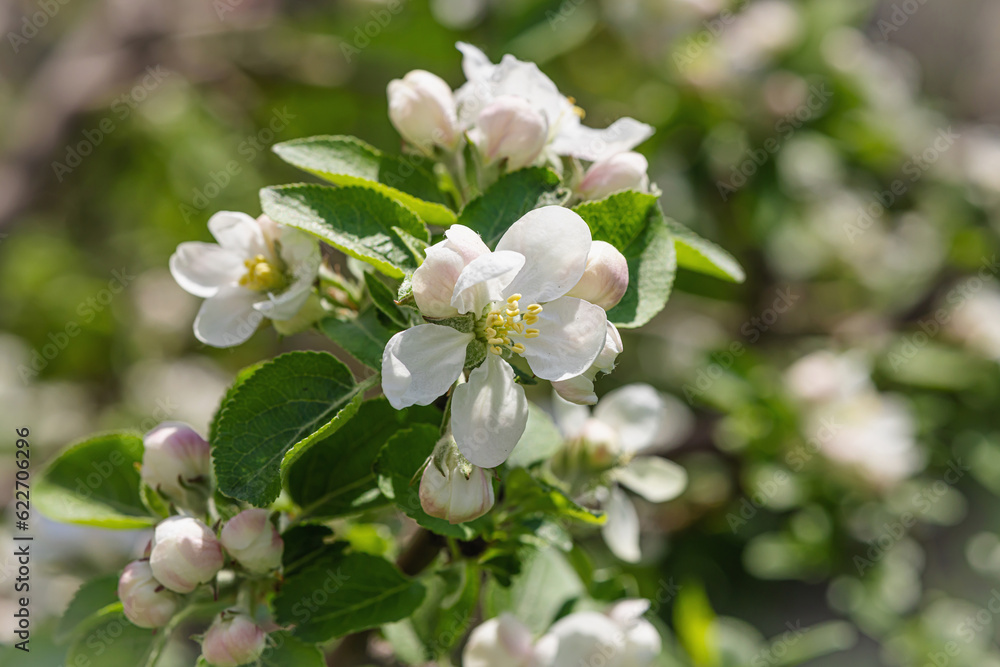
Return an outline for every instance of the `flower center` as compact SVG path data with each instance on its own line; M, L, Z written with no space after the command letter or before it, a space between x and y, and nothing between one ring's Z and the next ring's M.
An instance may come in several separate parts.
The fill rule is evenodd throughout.
M259 254L252 258L245 260L244 264L248 271L239 281L240 285L256 291L274 291L284 285L284 277L281 271L263 255Z
M492 304L490 312L477 323L477 337L486 342L490 352L497 355L502 355L505 349L517 354L524 354L525 348L521 340L538 337L540 333L539 329L529 327L537 322L542 306L536 303L527 306L527 312L521 313L519 308L520 294L514 294L508 298L506 304L498 303Z

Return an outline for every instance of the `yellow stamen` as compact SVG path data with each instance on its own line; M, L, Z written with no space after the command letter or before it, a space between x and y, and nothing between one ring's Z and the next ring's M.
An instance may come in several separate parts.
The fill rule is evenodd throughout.
M517 343L511 347L512 351L518 354L522 354L525 352L525 348L523 344L519 343Z
M539 329L527 328L524 333L525 338L537 338L540 334Z
M243 262L248 272L238 280L240 285L256 291L272 291L284 284L284 278L278 269L262 255L258 255Z

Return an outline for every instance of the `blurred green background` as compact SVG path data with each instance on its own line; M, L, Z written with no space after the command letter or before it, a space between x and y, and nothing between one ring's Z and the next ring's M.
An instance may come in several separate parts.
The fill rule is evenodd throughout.
M649 597L676 581L682 592L656 608L676 633L677 665L779 665L812 641L795 636L761 654L762 638L833 618L850 623L822 641L845 649L809 665L1000 665L995 639L1000 596L1000 417L1000 292L996 280L1000 209L1000 84L1000 6L987 0L813 1L631 0L482 0L298 2L275 0L10 0L0 8L0 366L0 504L12 499L14 428L30 427L34 470L59 447L96 430L151 427L164 419L187 421L203 431L236 370L285 349L330 345L309 333L281 340L268 328L235 350L206 349L190 333L198 302L173 284L166 263L178 242L210 239L204 223L217 209L259 213L258 188L302 179L268 150L277 141L317 134L354 134L386 151L401 144L386 115L385 85L413 68L430 69L456 87L463 81L455 41L471 41L497 60L506 52L538 63L598 128L625 114L656 126L657 134L643 146L666 213L733 252L748 270L747 284L735 286L682 272L667 310L642 330L628 333L618 371L597 385L599 393L633 381L647 381L685 401L697 419L671 456L688 468L692 484L682 499L662 507L643 507L645 561L626 570ZM63 651L51 645L52 628L81 579L121 568L145 538L53 524L35 514L33 665L58 665ZM10 556L0 556L0 618L13 608ZM9 545L11 507L6 507L0 542ZM824 435L824 418L846 425ZM12 639L4 621L0 641Z

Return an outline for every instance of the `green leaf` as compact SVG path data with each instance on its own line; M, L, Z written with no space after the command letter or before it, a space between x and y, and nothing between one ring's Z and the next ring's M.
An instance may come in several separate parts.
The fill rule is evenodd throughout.
M118 603L117 588L119 577L118 573L114 573L95 578L83 583L77 591L63 615L59 620L54 635L57 642L64 642L78 632L82 630L85 622L95 620L103 610L111 605Z
M590 225L594 240L602 240L616 246L627 259L629 271L629 286L621 301L607 313L609 321L621 328L637 328L646 323L662 310L670 295L676 271L676 254L673 240L654 196L628 191L609 196L603 200L582 204L574 209ZM628 245L616 245L627 241Z
M241 369L237 374L232 385L228 388L219 405L214 415L210 426L208 439L210 443L215 439L218 426L218 422L222 412L223 407L229 398L233 395L240 385L267 361L262 361Z
M410 237L426 242L430 241L429 233L421 220L408 208L378 192L367 188L354 186L338 188L316 185L297 184L264 188L260 193L263 212L276 221L305 231L332 245L349 255L366 262L392 277L400 277L418 268L418 257L411 249L413 242Z
M416 406L406 410L395 410L383 396L362 403L355 417L341 428L324 439L315 441L307 452L287 469L287 482L291 497L303 509L299 519L330 518L353 514L391 502L380 493L373 467L383 446L389 438L399 430L416 423L439 425L443 416L437 408Z
M319 323L319 328L322 333L340 346L359 362L374 370L380 370L384 347L395 332L380 322L375 308L370 308L352 319L339 319L335 317L327 317Z
M439 569L427 583L429 590L423 605L412 615L413 626L429 650L428 658L436 658L446 655L464 636L475 616L479 600L481 578L478 566L473 561L459 562L449 567Z
M275 144L273 151L286 162L337 185L369 187L410 208L427 223L450 226L456 219L455 213L446 206L447 200L438 187L434 174L422 165L429 159L421 155L398 157L387 155L357 138L345 136L316 136Z
M141 464L143 452L143 440L137 434L118 432L98 435L72 445L61 452L47 465L34 485L32 496L37 508L48 517L57 521L114 529L132 529L148 527L156 521L146 508L140 495L140 474L136 465Z
M296 570L303 568L319 558L330 554L337 555L341 554L346 546L346 542L330 542L334 532L329 527L315 524L300 524L287 529L282 535L284 546L282 557L282 564L283 574L287 577Z
M295 624L294 633L299 639L310 642L320 642L400 620L409 616L422 602L425 592L421 584L406 577L393 565L384 559L366 554L353 553L341 556L331 555L318 560L287 577L273 602L276 619L279 624Z
M315 439L332 432L355 412L368 383L356 384L348 368L329 353L298 351L282 355L265 364L242 383L224 403L212 449L217 481L221 492L263 508L275 500L281 489L281 469L286 455L293 457Z
M575 571L561 552L554 548L539 550L525 557L522 571L514 576L510 588L503 588L492 581L483 602L487 617L492 617L506 611L513 614L536 634L544 633L556 618L559 611L570 601L584 594L585 590Z
M326 663L322 652L314 645L303 642L288 632L281 631L268 634L268 645L260 658L259 663L250 663L256 667L325 667Z
M549 415L543 410L533 403L528 403L528 418L524 433L506 463L510 467L529 467L536 463L550 459L562 446L564 441L563 436Z
M379 486L387 497L392 498L403 512L415 520L420 525L435 533L468 541L476 534L477 521L460 524L452 524L445 520L430 516L423 511L419 497L419 478L416 474L430 455L441 436L439 427L425 424L419 424L410 428L399 431L388 440L375 464L375 470L379 477Z
M510 506L516 507L519 513L528 514L538 514L575 520L592 525L601 525L606 521L603 513L580 506L559 489L533 476L524 468L515 468L510 470L505 481L506 501Z
M731 254L714 243L703 238L673 219L665 218L665 222L674 240L679 267L713 276L730 282L741 283L745 281L745 272L738 262Z
M560 180L557 174L548 168L538 167L531 167L512 172L504 176L491 186L479 197L469 202L460 213L458 223L467 226L480 233L485 243L492 248L509 227L527 212L551 202L549 200L559 188Z
M126 619L121 609L121 604L107 607L99 616L99 620L87 632L76 639L70 647L66 657L66 665L123 665L127 666L144 665L153 647L154 635L152 630L139 628Z
M401 329L411 326L411 318L402 308L395 303L394 292L372 272L365 272L364 279L374 306L386 316Z

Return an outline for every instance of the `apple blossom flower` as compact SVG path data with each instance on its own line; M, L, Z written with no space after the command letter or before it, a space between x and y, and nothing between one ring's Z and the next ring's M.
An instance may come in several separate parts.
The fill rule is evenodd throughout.
M160 522L155 529L149 561L153 576L168 589L180 593L190 593L200 584L212 580L224 564L222 547L212 531L202 522L192 517L172 516Z
M532 667L536 664L540 667L545 663L536 660L531 631L512 614L504 613L477 626L470 635L462 654L462 667Z
M227 552L248 571L258 574L263 574L278 568L281 564L284 544L278 532L269 519L269 513L266 509L252 508L241 512L226 522L220 534L220 542Z
M451 437L446 437L439 445L441 453L436 452L424 469L419 488L419 496L422 508L429 515L446 520L453 524L471 521L484 515L494 506L495 498L491 479L485 470L469 463L461 454Z
M640 530L638 513L622 486L651 502L662 503L677 497L686 487L687 477L683 468L659 456L643 455L675 445L685 438L691 426L692 417L687 407L675 399L662 395L647 384L631 384L611 391L598 402L592 413L585 407L554 398L556 422L566 439L565 451L554 460L556 464L566 469L566 458L588 473L609 470L611 485L598 489L597 496L607 516L601 531L609 548L617 557L628 562L637 562L641 555L639 547Z
M653 664L661 653L662 639L654 626L641 617L649 608L649 600L636 599L620 601L604 614L592 611L575 612L557 621L537 643L535 649L536 654L544 655L546 667L576 667L595 664L612 665L616 667L646 667Z
M196 495L205 495L210 488L212 470L209 444L192 427L180 422L163 422L144 435L144 449L141 476L144 482L180 505L188 508Z
M645 157L633 151L627 151L610 156L602 161L591 164L576 189L577 194L584 200L593 200L602 199L616 192L627 190L645 192L649 190L648 163Z
M178 595L162 586L154 577L149 563L144 560L130 562L125 568L118 582L117 594L122 603L125 616L136 626L144 628L157 628L165 626L178 610L180 599Z
M462 136L457 121L456 104L451 90L447 83L435 74L422 70L413 70L400 79L391 80L387 88L388 104L390 120L405 140L425 153L432 154L434 146L440 146L450 151L456 148Z
M291 227L279 225L265 216L255 219L243 213L224 211L214 214L207 224L218 243L188 242L180 244L170 259L170 270L177 283L187 292L205 299L194 322L194 332L199 341L215 347L232 347L248 340L264 317L280 322L293 319L308 299L318 273L321 257L318 242L306 233Z
M224 612L215 620L202 639L202 654L206 662L214 667L236 667L254 662L261 656L266 646L266 633L245 613Z
M597 401L594 384L598 374L607 374L613 371L616 365L617 356L623 351L623 344L618 330L612 323L608 322L604 347L589 369L580 375L566 380L551 383L553 388L561 398L569 402L581 405L594 405Z
M515 170L532 164L541 154L548 140L548 130L546 118L523 98L510 95L503 95L494 100L479 113L474 130L469 133L470 138L479 148L487 165L506 159L508 170Z
M509 228L492 253L470 229L455 224L448 230L441 251L431 251L414 274L414 297L419 308L429 304L433 313L445 313L445 298L458 315L466 315L465 326L455 328L438 324L422 324L394 335L386 345L382 363L382 390L396 409L431 403L462 376L471 342L477 342L481 359L472 359L468 381L457 386L452 397L450 428L462 454L474 465L490 469L504 462L523 433L527 419L527 402L522 387L514 382L514 371L509 361L521 356L536 376L551 381L567 380L588 370L605 345L607 318L603 309L581 299L564 296L583 276L592 241L588 226L576 213L555 205L530 211Z
M548 129L548 150L556 156L570 156L597 162L631 149L652 135L653 127L630 118L621 118L607 128L600 130L584 126L581 122L582 113L572 100L561 94L555 84L533 63L521 61L510 55L505 55L499 64L492 63L482 51L469 44L458 42L457 47L463 54L462 68L468 80L455 94L459 109L459 121L466 127L472 127L481 111L499 97L510 95L520 97L529 103L545 118Z
M619 303L627 290L629 282L629 273L627 261L623 254L609 243L602 241L593 241L587 259L587 263L583 276L566 295L584 299L608 311Z

